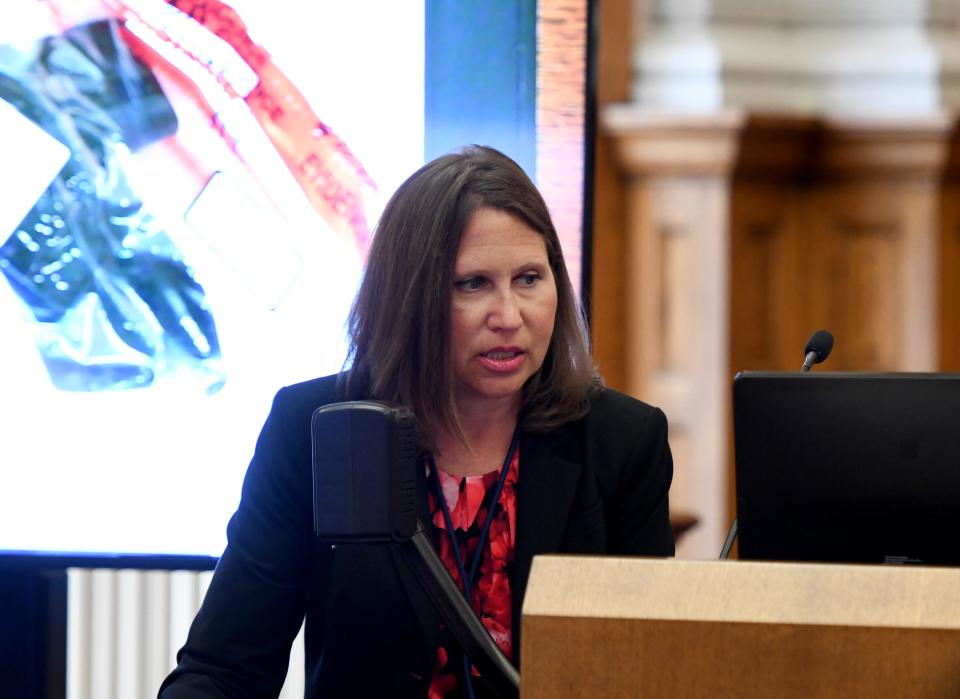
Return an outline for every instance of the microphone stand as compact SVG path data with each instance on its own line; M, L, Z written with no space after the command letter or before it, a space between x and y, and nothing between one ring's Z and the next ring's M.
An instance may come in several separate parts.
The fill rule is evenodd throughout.
M720 560L724 560L728 559L733 544L737 536L738 530L738 519L735 517L726 537L725 541L722 547L719 558Z
M482 676L502 699L513 699L519 696L519 672L504 655L474 612L436 554L419 521L416 529L410 540L400 545L399 552L410 567L421 586L470 660L477 668Z
M813 364L818 362L820 354L817 350L811 350L806 353L804 361L801 367L800 372L809 372Z

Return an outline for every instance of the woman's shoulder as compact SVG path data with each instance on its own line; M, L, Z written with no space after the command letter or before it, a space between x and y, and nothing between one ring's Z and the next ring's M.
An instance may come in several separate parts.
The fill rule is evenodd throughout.
M287 385L281 388L276 395L276 400L289 403L298 403L309 404L315 407L340 400L345 400L346 374L334 374Z
M635 424L637 420L642 420L648 418L658 418L664 414L659 408L611 388L600 386L591 394L589 411L586 419L594 420L621 422Z
M656 440L666 436L667 430L667 420L662 410L657 407L613 389L602 387L595 390L591 396L589 411L582 420L583 430L582 434L589 440L621 444L633 444L637 439Z
M288 417L294 417L302 415L308 418L319 407L333 403L349 400L347 396L347 374L335 374L328 376L320 377L284 386L276 394L273 400L272 411L275 414L279 413Z

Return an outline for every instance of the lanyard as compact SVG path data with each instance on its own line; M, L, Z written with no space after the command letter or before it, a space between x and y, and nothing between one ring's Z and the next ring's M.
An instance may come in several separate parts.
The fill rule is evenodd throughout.
M471 590L479 570L479 565L488 536L491 524L496 514L505 480L519 441L519 425L515 430L506 456L500 474L480 537L474 558L471 562L468 576L464 562L464 555L460 548L455 532L451 513L442 490L438 470L432 456L428 460L436 495L443 513L448 536L462 583L462 590L468 604L472 607ZM475 695L471 675L469 658L464 654L463 659L463 675L468 699L474 699Z
M431 456L429 462L434 488L444 516L447 532L461 579L463 592L468 602L472 607L471 596L471 590L479 570L479 565L489 533L490 527L499 506L500 497L510 465L519 441L520 431L518 426L514 433L497 482L489 512L483 527L474 557L470 564L470 570L468 576L464 560L464 554L461 550L454 529L451 512L443 494L437 467Z

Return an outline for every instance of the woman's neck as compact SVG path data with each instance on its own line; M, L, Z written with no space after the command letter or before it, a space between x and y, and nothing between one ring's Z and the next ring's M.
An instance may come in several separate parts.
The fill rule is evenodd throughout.
M516 427L519 410L519 399L511 399L502 401L492 401L482 406L474 403L457 409L466 445L454 436L444 433L437 437L437 452L434 456L435 462L440 470L454 476L478 475L497 470L502 466Z

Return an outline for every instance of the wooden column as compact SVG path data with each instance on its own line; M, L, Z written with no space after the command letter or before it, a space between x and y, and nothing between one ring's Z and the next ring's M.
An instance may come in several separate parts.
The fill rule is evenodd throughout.
M709 116L660 116L626 107L605 110L604 121L627 187L627 238L624 258L625 282L621 292L626 310L624 324L626 391L663 408L670 422L670 439L675 461L675 477L671 495L671 509L694 512L701 524L681 542L680 555L715 557L726 524L725 497L727 438L729 298L729 227L730 175L736 160L744 116L736 110Z

